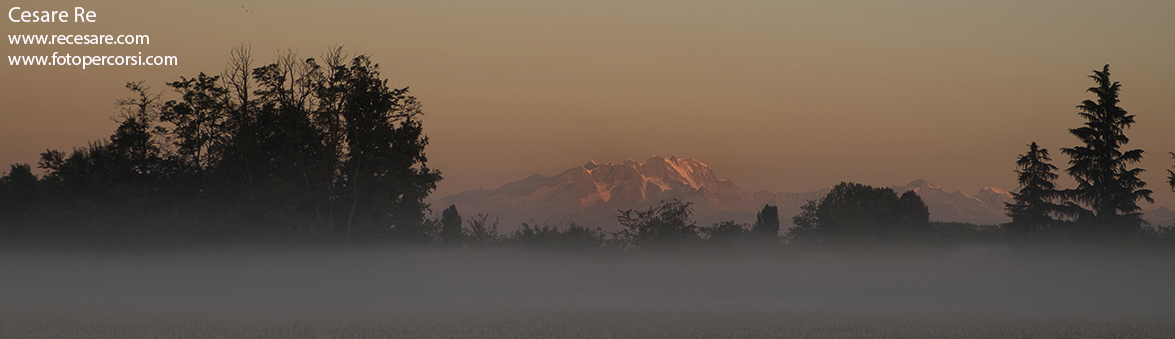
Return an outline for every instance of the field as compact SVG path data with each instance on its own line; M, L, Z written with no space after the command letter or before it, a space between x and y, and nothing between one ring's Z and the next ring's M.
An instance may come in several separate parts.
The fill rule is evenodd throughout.
M877 250L769 253L608 255L502 249L460 250L364 248L340 249L205 250L181 252L9 252L0 257L0 338L367 338L861 338L1166 338L1175 336L1175 270L1170 253L1050 251L1029 253L1003 248L975 247L944 250Z
M1175 330L1175 325L1161 321L1116 321L1063 319L957 318L864 316L860 317L784 314L762 311L719 309L712 312L640 312L629 310L616 311L535 313L531 312L506 312L478 315L419 317L398 317L383 319L352 320L312 318L286 319L215 319L105 318L7 317L0 321L0 337L11 338L504 338L1169 338Z

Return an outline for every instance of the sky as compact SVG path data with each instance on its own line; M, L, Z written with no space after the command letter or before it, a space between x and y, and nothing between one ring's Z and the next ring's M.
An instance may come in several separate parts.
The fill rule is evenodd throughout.
M1136 116L1128 146L1146 151L1141 167L1158 203L1143 208L1175 207L1175 195L1166 184L1166 172L1175 162L1168 153L1175 147L1175 2L1162 0L1086 1L576 1L210 1L125 1L97 4L79 1L10 1L5 9L70 11L79 6L96 13L95 22L33 23L2 21L5 34L147 34L150 45L4 45L7 56L53 54L175 55L178 66L0 66L0 164L34 163L45 149L68 150L109 136L115 128L116 100L127 97L126 81L143 81L168 99L177 98L164 83L204 73L220 74L232 48L247 43L258 65L269 63L285 50L313 58L338 45L353 54L369 54L393 87L406 87L424 104L428 165L443 172L435 197L480 188L492 189L535 173L552 175L587 162L616 162L658 155L696 158L745 190L812 191L847 180L879 186L901 185L918 178L972 195L987 186L1015 189L1015 159L1034 141L1050 151L1057 167L1066 168L1068 159L1058 148L1078 145L1067 130L1083 124L1075 105L1088 98L1092 71L1110 63L1112 80L1122 82L1121 106ZM1073 187L1072 179L1062 176L1061 187Z

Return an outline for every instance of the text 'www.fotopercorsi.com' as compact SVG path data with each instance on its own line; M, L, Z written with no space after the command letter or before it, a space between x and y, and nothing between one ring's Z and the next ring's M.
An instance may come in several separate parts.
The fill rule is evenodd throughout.
M94 55L84 53L54 52L50 54L32 55L7 55L10 66L81 66L83 70L91 66L171 66L178 65L178 56L143 55L142 52ZM9 45L54 45L63 46L88 45L150 45L150 36L142 34L9 34L8 39ZM81 7L75 7L73 11L57 10L26 10L16 5L7 12L9 21L22 24L87 23L97 22L97 13Z

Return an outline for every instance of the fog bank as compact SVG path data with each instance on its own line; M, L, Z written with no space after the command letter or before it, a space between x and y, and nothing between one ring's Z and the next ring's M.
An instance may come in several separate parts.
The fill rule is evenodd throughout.
M1175 268L1168 253L1144 253L1050 251L1027 253L997 247L921 250L798 251L727 254L678 253L615 255L549 252L515 249L407 249L369 247L365 248L273 249L262 250L228 249L178 252L122 253L3 253L0 265L0 313L62 316L149 317L171 316L372 319L409 315L420 316L532 309L595 312L651 312L718 309L805 314L856 314L868 316L929 316L1103 319L1172 319L1175 312Z

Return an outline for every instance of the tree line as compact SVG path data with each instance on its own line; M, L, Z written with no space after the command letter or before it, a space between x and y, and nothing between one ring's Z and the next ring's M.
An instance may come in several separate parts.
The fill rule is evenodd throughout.
M797 226L783 230L777 206L765 205L757 214L752 224L729 221L700 225L692 219L692 203L675 199L663 200L644 210L633 209L618 211L617 220L621 227L612 232L584 227L571 222L559 225L524 223L521 229L505 234L497 233L497 223L482 214L463 220L455 206L449 206L441 216L442 230L436 243L445 246L521 245L538 248L636 253L652 251L697 249L722 251L771 249L786 246L800 247L828 245L922 245L951 246L963 244L996 242L1003 239L998 227L984 227L976 225L930 221L928 208L920 197L911 190L899 195L890 188L877 188L857 183L840 183L820 199L809 201L792 220Z
M179 98L168 101L141 81L126 84L133 97L119 101L118 126L108 140L99 140L69 152L46 150L37 165L46 173L38 179L27 164L15 164L0 182L0 230L7 239L77 240L87 242L153 242L220 241L284 236L367 239L422 239L428 236L425 199L441 178L441 173L427 166L421 104L406 88L391 88L380 75L378 66L365 55L349 56L338 47L318 58L300 59L288 52L270 64L255 66L248 47L233 48L227 69L220 75L200 74L165 84Z
M1141 217L1139 200L1153 201L1136 165L1144 151L1123 149L1129 140L1124 133L1135 119L1117 104L1121 84L1109 80L1109 66L1093 73L1095 98L1077 106L1086 124L1069 130L1081 143L1061 151L1071 158L1066 172L1078 182L1077 188L1059 190L1048 150L1032 142L1016 162L1020 188L1005 209L1013 222L995 227L930 221L928 208L918 194L842 181L823 197L808 202L792 220L796 226L782 231L777 206L765 205L751 225L728 221L700 227L692 219L691 203L668 199L643 210L618 211L619 231L609 232L573 224L524 223L520 229L502 235L488 215L463 218L453 205L434 216L425 200L443 176L427 165L421 103L404 88L391 87L366 55L349 56L338 47L317 58L301 59L288 52L266 65L255 66L248 47L234 48L226 70L214 77L203 73L165 84L177 98L168 101L141 81L126 84L133 96L119 101L118 127L110 137L67 152L46 149L37 165L45 174L37 177L29 164L15 164L0 179L0 237L9 242L156 244L294 239L317 241L392 241L449 246L512 244L551 248L629 251L701 247L724 249L759 246L879 243L890 244L951 244L983 242L1080 239L1118 242L1145 239L1171 243L1175 238L1171 228L1149 227ZM1168 170L1170 186L1175 190L1175 171Z
M440 220L440 231L435 241L435 245L464 247L473 246L516 245L555 250L633 252L656 250L706 248L728 250L745 246L770 246L779 245L780 220L776 206L767 205L759 212L753 225L726 221L700 227L692 218L693 209L691 202L674 199L661 201L645 210L632 209L618 212L617 219L622 227L614 232L578 225L571 221L559 224L524 222L519 229L504 234L498 233L498 222L483 214L463 220L455 206L450 206L443 211Z
M1014 220L1006 227L1017 236L1032 239L1050 239L1079 238L1115 241L1130 241L1142 238L1171 238L1169 225L1148 225L1143 218L1139 201L1155 202L1150 196L1153 192L1139 176L1145 170L1133 167L1142 160L1144 151L1140 149L1126 149L1130 139L1124 134L1135 122L1135 117L1119 106L1120 83L1110 80L1109 65L1105 65L1101 71L1096 70L1089 76L1096 83L1086 91L1095 94L1096 99L1084 100L1077 108L1085 123L1079 127L1068 130L1081 144L1069 148L1061 148L1061 152L1070 158L1065 172L1077 182L1077 188L1059 189L1054 181L1059 178L1048 151L1033 142L1028 145L1028 151L1017 158L1016 165L1020 190L1013 194L1015 201L1006 205L1006 212ZM1168 183L1175 192L1175 173L1168 169Z

